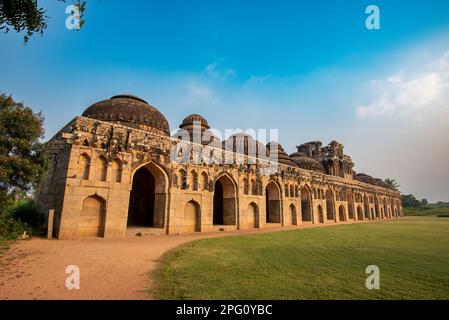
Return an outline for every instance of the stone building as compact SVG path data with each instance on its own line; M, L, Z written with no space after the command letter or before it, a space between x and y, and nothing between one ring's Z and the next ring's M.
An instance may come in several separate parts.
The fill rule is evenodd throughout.
M119 95L92 105L62 128L47 144L50 166L36 197L36 204L43 210L54 210L54 238L69 239L84 237L119 237L136 234L179 233L221 231L279 226L340 223L344 222L396 218L403 215L400 194L381 181L364 174L355 174L351 158L343 153L343 145L333 140L327 147L316 141L299 145L295 153L288 155L279 143L272 142L266 145L244 134L237 134L222 142L213 135L206 120L197 114L186 117L180 126L180 132L171 136L167 120L158 110L140 98L128 95ZM200 140L194 138L195 127L199 128ZM188 161L177 161L182 152ZM217 157L233 161L221 162L215 161ZM180 138L187 132L189 141Z

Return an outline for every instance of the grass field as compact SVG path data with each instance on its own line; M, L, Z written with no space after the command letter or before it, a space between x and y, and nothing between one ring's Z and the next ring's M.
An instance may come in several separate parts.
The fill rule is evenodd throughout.
M242 236L237 236L199 240L177 248L164 255L160 267L155 271L156 287L155 297L161 299L449 299L449 218L423 217L405 217L400 220L295 230ZM376 265L380 268L381 290L368 290L365 286L366 277L365 270L368 265Z

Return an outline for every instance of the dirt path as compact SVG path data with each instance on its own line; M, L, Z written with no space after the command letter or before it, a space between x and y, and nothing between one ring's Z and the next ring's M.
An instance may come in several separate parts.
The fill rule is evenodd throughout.
M151 299L151 295L144 289L151 288L152 284L148 273L156 267L158 260L164 252L182 244L196 239L243 234L279 231L300 228L307 228L308 226L300 227L279 227L268 229L210 233L202 233L173 236L165 236L130 237L118 239L96 239L63 241L59 240L34 239L30 241L20 241L13 245L0 259L0 299ZM65 270L68 265L77 265L80 270L80 290L69 290L65 288L66 275Z

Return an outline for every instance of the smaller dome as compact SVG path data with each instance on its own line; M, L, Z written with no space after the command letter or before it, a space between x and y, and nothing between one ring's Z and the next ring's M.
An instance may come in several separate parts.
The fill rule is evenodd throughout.
M265 145L259 141L254 139L251 135L243 133L237 133L230 136L229 138L222 142L222 147L227 150L240 153L251 156L256 157L260 156L265 157L267 156L267 151Z
M219 147L220 145L219 139L215 136L214 136L212 131L211 131L207 121L205 118L198 114L191 114L184 119L179 127L180 129L175 133L174 137L181 140L185 140L193 142L200 143L204 145L211 145L215 147ZM199 126L195 127L199 122Z
M323 167L321 163L314 159L306 156L304 153L300 152L295 152L290 155L290 157L295 164L301 168L308 170L311 170L319 172L324 172Z
M267 144L267 148L271 159L276 158L278 163L284 164L290 166L296 167L297 166L287 154L283 148L279 143L275 142L270 142Z
M210 129L210 128L206 119L200 115L198 114L192 114L188 116L182 121L182 124L178 127L183 128L193 126L195 122L199 122L201 126L202 127L206 129Z

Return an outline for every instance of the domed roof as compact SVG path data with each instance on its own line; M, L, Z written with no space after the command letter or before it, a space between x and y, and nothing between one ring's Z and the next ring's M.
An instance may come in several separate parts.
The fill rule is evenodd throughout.
M271 158L277 157L277 162L283 164L295 167L297 166L289 157L283 148L279 143L275 142L269 142L267 145L270 157Z
M290 155L290 157L296 165L303 169L312 170L316 171L323 172L323 167L321 163L314 159L306 156L304 153L300 152L295 152Z
M260 156L265 157L267 156L267 151L265 145L259 141L254 139L251 135L244 133L237 133L230 136L229 138L222 142L222 147L227 150L240 153L251 156L256 157Z
M117 95L107 99L96 103L87 108L83 113L82 116L103 121L109 121L145 130L149 127L161 130L161 133L169 134L169 127L168 122L162 113L154 107L150 105L144 100L138 97L131 95Z
M200 115L198 114L191 114L184 119L182 123L179 127L182 128L189 127L187 126L191 126L195 123L193 122L200 122L201 126L207 129L209 129L210 128L206 119Z

